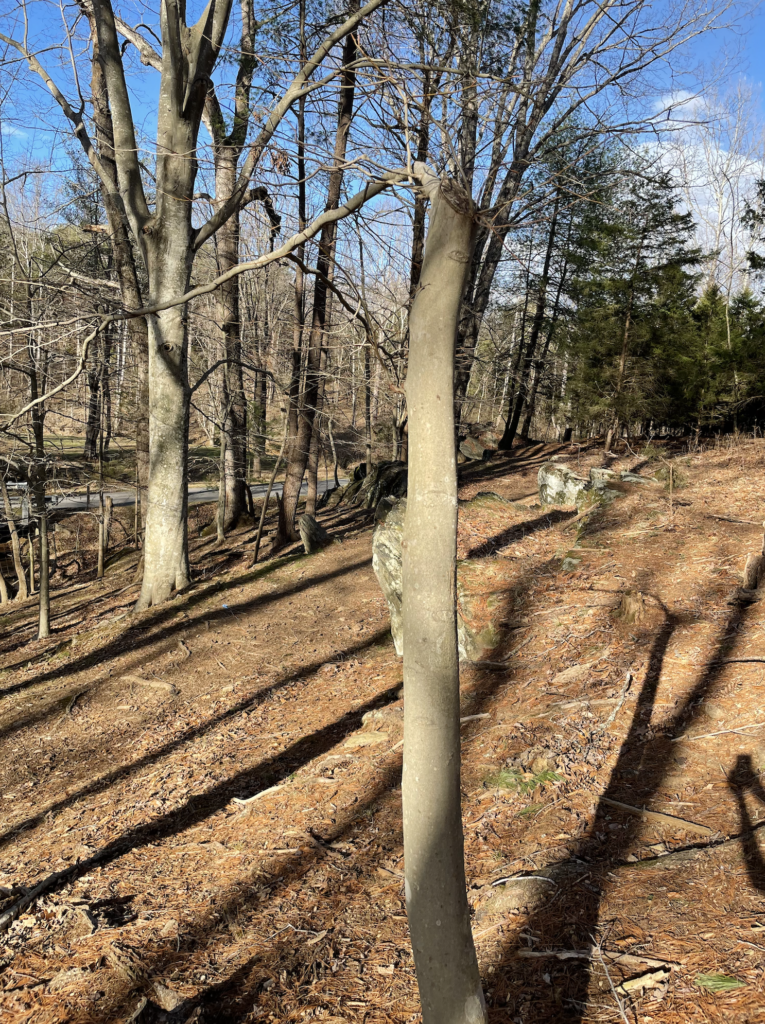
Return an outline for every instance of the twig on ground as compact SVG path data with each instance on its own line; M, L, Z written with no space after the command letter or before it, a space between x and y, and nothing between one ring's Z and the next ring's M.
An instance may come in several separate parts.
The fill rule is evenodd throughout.
M619 696L619 701L617 705L613 710L611 714L602 726L603 730L607 729L613 722L620 711L625 701L632 682L632 676L629 670L626 674L626 679L621 693Z
M604 952L598 947L594 946L584 950L546 950L540 951L528 949L519 949L515 954L517 958L555 958L560 960L575 959L592 959L594 955L604 956ZM670 967L678 965L676 961L658 959L634 954L623 954L605 951L605 955L612 964L619 964L627 966Z
M709 513L707 517L721 521L742 524L761 526L761 523L748 520L733 516L716 515Z
M717 834L716 830L678 817L627 804L602 796L600 802L612 807L652 820L683 827L687 830L706 836L713 836Z
M625 1024L630 1024L629 1020L626 1015L622 1002L615 988L609 972L599 946L596 946L595 949L606 976L613 995L617 1004L620 1015Z
M683 735L673 738L671 742L690 742L701 739L732 733L739 733L741 730L765 727L765 722L742 725L705 734L700 734L691 736Z
M268 788L257 793L251 797L247 798L240 798L234 797L231 802L241 805L247 805L267 795L287 787L290 783L282 783Z
M543 881L557 887L557 883L553 880L541 875L523 875L507 876L499 879L491 883L493 887L509 881Z
M761 663L765 662L765 657L748 657L744 658L719 659L711 663L713 664L727 664L750 663Z

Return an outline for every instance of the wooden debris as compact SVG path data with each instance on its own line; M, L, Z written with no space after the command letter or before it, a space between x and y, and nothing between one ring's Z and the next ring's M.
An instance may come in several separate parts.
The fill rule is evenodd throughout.
M668 980L671 972L669 967L660 967L624 981L616 987L616 991L620 996L633 997L641 995L650 990L661 989L666 989Z
M717 834L715 830L703 825L663 813L642 808L627 804L602 796L600 802L612 807L643 817L649 820L675 825L704 836L713 836Z
M148 679L132 674L127 674L120 677L124 681L150 688L163 690L177 696L179 691L175 685L167 681L155 679Z
M695 735L690 736L686 734L672 739L672 742L691 742L702 739L732 733L736 733L746 729L760 728L765 726L765 722L738 726L705 734Z
M236 797L232 798L232 802L241 805L247 805L252 803L267 795L283 789L287 787L290 783L282 783L263 790L248 798L240 798Z
M675 961L658 959L645 956L604 951L596 947L592 947L582 950L544 950L540 951L522 948L517 950L515 956L519 958L535 959L554 958L560 960L590 960L599 955L604 957L610 963L615 965L620 964L627 966L638 966L642 965L664 969L668 971L672 966L678 966Z

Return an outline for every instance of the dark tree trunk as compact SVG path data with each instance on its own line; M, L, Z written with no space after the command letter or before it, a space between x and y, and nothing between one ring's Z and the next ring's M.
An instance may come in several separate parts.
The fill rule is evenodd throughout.
M301 487L307 464L320 390L322 353L325 342L328 291L327 282L334 260L337 226L335 221L323 225L320 237L313 300L312 320L306 364L305 388L300 405L295 442L289 450L280 515L279 540L293 539L295 534L294 520ZM339 207L344 176L344 164L354 105L356 73L349 65L356 59L358 47L356 34L351 34L346 38L343 48L342 62L345 69L341 75L337 125L332 170L330 170L326 210L335 210ZM358 0L352 0L348 13L352 13L360 8Z
M528 386L540 333L544 319L550 266L557 230L559 203L559 197L557 193L550 225L542 275L538 286L534 316L530 333L521 365L516 394L499 446L499 450L510 450L513 442L528 393Z

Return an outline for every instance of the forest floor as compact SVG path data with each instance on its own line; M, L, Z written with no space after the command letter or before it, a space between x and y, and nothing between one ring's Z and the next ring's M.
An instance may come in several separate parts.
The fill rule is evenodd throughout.
M420 1019L403 895L400 791L403 671L390 639L387 609L371 568L371 515L341 508L321 521L344 541L311 558L294 551L249 568L251 533L235 534L223 548L196 536L191 546L197 579L190 590L160 609L126 616L137 594L129 559L100 582L55 584L51 639L35 642L35 601L12 607L0 620L0 913L41 882L44 889L0 937L0 1016L5 1024L305 1021L405 1024ZM740 442L676 460L680 491L638 486L588 519L579 535L575 569L563 571L563 558L577 539L574 509L534 508L537 467L554 452L573 466L603 465L602 450L533 445L463 471L461 499L489 490L511 501L465 500L460 509L460 556L501 595L501 642L482 662L463 666L463 803L468 889L491 1024L620 1021L674 1024L765 1021L765 705L765 601L742 604L736 597L746 554L761 547L765 441ZM645 620L631 625L614 612L627 589L647 594ZM615 467L654 469L630 454Z

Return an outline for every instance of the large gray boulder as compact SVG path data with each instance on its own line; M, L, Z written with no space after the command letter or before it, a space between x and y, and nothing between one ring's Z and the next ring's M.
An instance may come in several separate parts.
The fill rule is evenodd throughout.
M605 490L610 484L620 481L620 474L613 470L605 468L594 467L590 469L590 477L593 487L597 490Z
M473 436L469 435L459 444L459 450L469 461L484 461L492 454L493 450L486 445L483 440Z
M391 630L396 652L399 656L403 655L402 586L402 547L406 498L397 502L381 501L376 511L377 524L373 534L373 569L388 604L391 621Z
M380 501L375 514L376 524L373 536L373 569L387 602L391 620L391 631L398 656L403 656L402 579L402 548L406 498L395 501L386 497ZM484 652L498 645L500 635L493 623L486 621L493 611L500 606L503 595L495 593L477 594L464 585L458 564L457 579L457 624L459 656L461 661L478 660Z
M592 483L589 479L579 476L566 466L553 462L549 462L542 465L538 472L539 500L542 505L573 505L578 506L583 503L592 487Z
M383 497L401 498L406 494L408 473L406 464L395 461L393 462L382 462L373 465L370 473L366 474L361 487L353 503L365 509L371 509L376 508Z
M407 490L407 465L397 461L385 461L373 465L368 474L364 463L356 467L351 481L343 487L336 488L322 496L317 504L317 508L333 509L341 503L366 509L375 509L383 497L389 496L399 498L405 495Z

